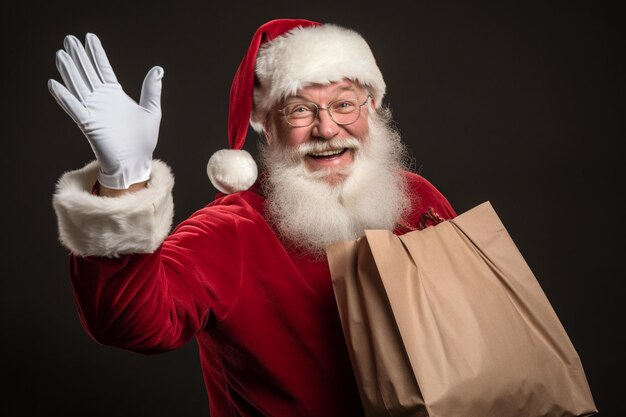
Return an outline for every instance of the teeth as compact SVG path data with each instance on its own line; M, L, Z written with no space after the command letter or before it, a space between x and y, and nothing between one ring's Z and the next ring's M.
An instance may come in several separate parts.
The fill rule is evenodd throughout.
M339 153L343 152L343 149L338 149L340 150L330 150L314 153L310 153L309 155L316 157L331 156L341 154Z

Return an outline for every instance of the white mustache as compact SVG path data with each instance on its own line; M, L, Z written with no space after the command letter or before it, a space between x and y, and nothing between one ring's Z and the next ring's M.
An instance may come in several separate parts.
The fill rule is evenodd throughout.
M361 145L360 141L355 138L351 137L342 139L334 138L328 141L308 141L299 145L293 152L298 156L303 157L311 153L318 153L326 151L342 149L346 148L351 149L359 149Z

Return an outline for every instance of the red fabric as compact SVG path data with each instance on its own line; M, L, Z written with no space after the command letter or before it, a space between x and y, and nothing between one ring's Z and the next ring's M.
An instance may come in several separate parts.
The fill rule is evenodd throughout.
M253 37L249 47L237 70L232 83L230 93L228 124L228 133L229 145L231 149L242 149L244 144L252 111L253 101L255 65L257 55L260 45L282 35L292 29L299 26L305 27L319 25L320 23L302 19L277 19L268 22L258 28Z
M342 333L327 262L295 254L281 244L263 216L265 199L254 189L222 197L197 212L178 226L154 254L126 256L118 259L71 257L71 276L81 322L92 337L104 344L144 353L154 353L175 349L195 338L199 345L211 416L292 416L343 417L364 415ZM426 180L414 174L407 174L415 196L413 213L404 231L417 228L420 217L432 209L442 218L451 218L456 215L446 199Z

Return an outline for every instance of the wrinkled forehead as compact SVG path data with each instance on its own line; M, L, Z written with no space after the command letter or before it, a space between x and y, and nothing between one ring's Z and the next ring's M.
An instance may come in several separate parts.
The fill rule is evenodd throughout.
M285 97L282 101L282 103L287 103L296 100L301 100L316 101L320 100L327 101L348 95L356 98L360 98L367 94L367 89L359 84L360 83L347 79L341 81L324 84L320 84L316 83L305 86L299 89L295 94Z

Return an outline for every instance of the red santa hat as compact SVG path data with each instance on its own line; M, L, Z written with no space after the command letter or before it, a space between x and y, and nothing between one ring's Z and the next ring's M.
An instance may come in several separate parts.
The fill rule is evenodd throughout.
M376 106L380 106L386 89L385 82L368 45L358 32L332 24L324 24L302 19L278 19L267 22L255 32L248 50L238 68L231 87L228 122L228 136L230 149L222 149L212 155L207 166L207 173L213 185L225 194L246 190L255 183L258 173L257 166L250 154L243 149L249 125L257 132L262 133L267 115L274 105L286 97L296 94L299 89L314 84L327 84L349 78L368 88Z

